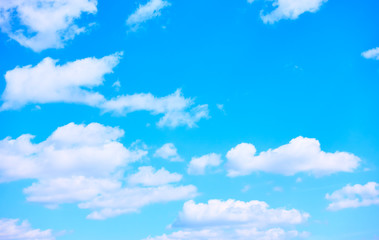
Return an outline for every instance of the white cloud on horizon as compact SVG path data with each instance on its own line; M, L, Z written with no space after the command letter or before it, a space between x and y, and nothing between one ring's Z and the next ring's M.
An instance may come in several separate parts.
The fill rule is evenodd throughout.
M174 162L184 161L183 160L179 155L177 152L177 149L173 143L167 143L163 145L161 147L155 151L154 156L160 158L164 159Z
M86 27L80 27L74 23L83 13L94 14L97 12L97 0L15 0L11 1L0 1L0 29L12 39L16 41L21 45L32 49L33 51L38 52L50 48L63 48L65 43L73 38L77 35L86 31ZM19 22L19 25L13 25L14 22Z
M109 112L121 115L137 111L147 111L154 115L163 115L157 123L158 127L169 127L174 128L180 126L197 127L196 123L203 118L208 118L209 111L207 105L194 105L194 99L190 98L185 98L182 94L180 89L170 95L163 97L158 97L154 96L150 93L144 93L129 95L121 95L110 100L108 100L100 93L92 89L103 84L105 75L113 72L113 68L117 66L123 53L116 53L99 59L95 58L87 58L67 63L63 65L57 65L58 60L46 58L35 66L16 67L16 68L5 73L6 86L2 96L3 103L0 110L4 110L19 109L28 104L36 104L55 103L60 102L82 104L101 109L104 112Z
M129 176L128 179L129 184L136 185L141 184L145 186L158 186L181 181L182 177L183 176L177 173L171 173L165 169L163 168L160 169L156 171L153 167L149 166L143 166L145 167L140 167L138 168L138 172Z
M164 0L150 0L144 5L139 5L138 9L132 14L130 15L126 21L126 24L131 27L132 30L136 30L139 26L141 23L146 22L146 21L161 15L161 11L162 9L171 5L170 3Z
M156 237L149 237L144 240L190 240L194 239L201 240L230 240L235 239L239 240L250 239L257 239L261 240L272 239L286 239L306 237L308 234L304 232L299 232L295 230L287 231L277 226L299 225L306 222L309 217L309 213L303 213L295 209L288 210L281 208L275 209L269 208L267 203L259 201L242 202L231 199L225 201L214 199L204 203L196 204L193 200L188 201L184 204L183 209L174 223L171 227L184 229L170 234L166 234Z
M211 153L211 154L204 155L200 157L193 157L190 162L188 166L187 173L193 175L201 175L205 174L206 169L212 167L216 167L220 165L222 163L220 154Z
M309 12L313 13L319 10L323 3L327 2L327 0L273 0L272 6L276 8L269 13L264 15L263 10L261 12L261 18L264 23L268 23L272 24L280 20L285 19L291 19L293 20L298 18L302 13ZM252 1L248 0L249 3L252 3Z
M361 54L364 58L368 59L372 59L379 60L379 47L377 47L366 51Z
M0 220L0 239L8 240L55 240L55 238L52 233L53 232L49 229L47 230L33 229L27 220L23 221L19 224L19 219L9 219L3 218L1 219Z
M256 155L257 151L254 145L246 143L242 143L231 149L226 156L227 160L226 167L228 172L228 176L233 177L247 175L258 171L280 174L289 176L302 172L306 172L316 176L323 176L338 172L352 172L358 167L361 160L356 156L350 153L344 152L327 153L321 150L319 141L311 138L298 137L291 140L289 144L286 144L275 149L271 149L262 152Z
M347 208L353 208L369 206L374 205L379 205L379 184L375 182L369 182L364 185L356 184L352 186L351 185L347 185L341 189L337 190L331 194L326 194L325 198L331 202L326 209L334 211L341 210Z
M171 233L172 234L164 234L160 236L154 237L149 236L143 240L244 240L248 239L261 240L278 240L299 239L303 239L309 236L309 233L305 232L301 232L294 230L286 231L281 228L273 228L266 230L261 231L255 228L251 228L247 229L246 228L230 229L220 228L222 229L215 229L193 230L183 230Z

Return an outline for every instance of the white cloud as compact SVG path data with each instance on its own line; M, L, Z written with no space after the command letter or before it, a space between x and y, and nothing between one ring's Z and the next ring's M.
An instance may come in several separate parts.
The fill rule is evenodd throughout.
M267 203L260 201L252 201L248 202L238 201L231 199L224 201L215 199L213 200L209 200L208 203L202 203L196 204L193 200L188 201L184 204L183 208L173 226L178 227L192 228L197 227L228 226L247 225L260 228L273 225L302 224L309 218L309 213L302 213L295 209L285 210L287 209L270 209Z
M213 153L198 157L193 157L190 162L188 166L188 171L187 169L188 174L198 175L202 175L205 174L205 171L207 167L216 167L220 165L222 161L221 160L221 155Z
M28 221L23 221L19 224L19 220L17 219L0 219L0 239L8 240L54 240L55 238L52 234L52 230L47 230L33 229L30 225Z
M63 178L43 179L37 183L33 183L30 187L25 188L23 192L27 195L27 201L42 203L50 208L57 208L59 204L68 203L75 203L81 201L86 201L92 199L105 192L111 192L121 188L121 183L112 179L97 179L91 177L87 178L83 176L75 176L68 178Z
M79 19L82 13L95 14L97 11L97 0L14 0L10 1L0 1L0 29L10 37L23 46L30 48L37 52L50 48L63 48L66 41L73 39L77 35L86 31L85 27L80 27L74 23L76 19Z
M172 161L183 161L183 159L178 155L177 150L173 143L165 143L161 148L157 149L155 153L154 152L154 157L157 157Z
M319 9L323 3L327 2L327 0L274 0L272 6L276 8L271 12L267 14L263 14L261 11L261 17L264 23L268 23L272 24L282 19L297 19L302 13L309 12L313 13L319 10Z
M43 59L39 64L33 67L30 65L23 67L18 67L5 73L6 87L2 96L3 104L1 108L3 110L20 108L30 103L39 104L57 102L79 103L92 106L96 106L105 101L104 96L97 92L92 91L91 89L102 84L104 80L104 75L113 72L113 68L118 64L122 53L116 53L99 59L95 58L87 58L67 63L63 65L57 65L58 60L47 58Z
M155 171L154 167L148 166L144 166L146 167L139 167L138 172L128 177L128 182L133 185L141 184L145 186L158 186L181 181L182 177L183 176L177 173L171 173L163 168L159 170Z
M290 143L279 147L275 149L270 149L257 155L254 145L246 143L242 143L231 149L227 154L227 164L228 176L234 177L236 176L247 175L253 172L258 171L287 175L293 175L300 172L307 172L317 176L321 176L339 172L351 172L359 166L360 159L351 153L343 152L328 153L321 150L319 141L315 139L300 137L291 140Z
M161 11L162 9L171 5L169 2L162 0L150 0L144 5L139 5L138 9L132 14L129 16L126 22L128 26L132 27L134 29L138 28L139 24L140 24L146 21L161 15Z
M366 51L362 53L362 56L367 59L372 59L379 60L379 47L375 48L374 48Z
M273 240L305 237L309 234L303 233L294 230L287 231L277 226L281 225L285 226L301 224L307 221L309 214L301 212L295 209L288 210L281 208L271 210L265 202L257 201L253 201L247 202L232 200L223 201L219 200L209 200L208 203L201 203L197 204L193 201L188 201L184 204L183 209L174 223L171 227L180 227L186 229L156 237L149 237L145 240L190 240L194 239L199 240L242 240L246 239ZM274 224L277 227L271 228Z
M54 131L45 141L38 143L31 143L32 136L27 134L23 135L16 139L6 138L0 142L0 182L24 179L33 179L38 180L24 190L28 201L41 203L50 208L57 208L60 204L69 203L77 203L79 207L94 210L88 217L92 219L102 219L136 211L149 204L191 199L197 195L197 188L191 185L181 186L172 186L167 184L181 181L182 175L175 173L171 173L162 168L156 172L152 167L140 167L138 173L130 176L129 183L155 187L125 187L124 176L127 165L140 159L148 153L142 149L129 150L118 141L125 133L118 128L107 127L97 123L92 123L88 125L78 125L71 123Z
M162 236L154 237L149 237L144 240L244 240L248 239L261 240L281 240L298 238L306 238L309 234L305 232L299 232L295 230L287 231L281 228L274 228L262 231L255 228L251 228L247 229L246 228L238 229L216 229L194 230L177 231L167 235L163 234Z
M125 148L118 140L125 133L117 128L107 127L97 123L92 123L86 126L71 123L55 130L44 142L36 144L31 142L33 136L28 134L22 135L16 139L6 138L0 141L0 182L9 181L20 179L31 179L62 178L74 176L106 177L115 172L118 168L126 165L139 159L148 153L142 150L132 151Z
M330 200L331 202L328 207L328 210L339 210L347 208L355 208L365 206L375 205L379 205L379 184L375 182L369 182L364 185L357 184L352 186L348 185L339 190L336 191L331 194L326 194L326 199Z
M194 127L199 120L203 118L208 118L208 105L200 105L193 107L194 100L190 98L184 98L180 90L175 91L177 92L164 97L156 97L149 93L145 94L122 95L103 103L101 107L104 112L114 112L123 115L131 112L145 110L143 111L148 111L155 115L160 114L164 114L157 124L160 127L166 126L171 127L175 127L183 125L187 125L189 127Z
M149 93L145 94L121 95L108 101L101 93L93 90L93 88L102 85L104 81L104 75L113 72L113 68L119 63L122 53L116 53L99 59L95 58L87 58L67 63L63 65L57 65L58 60L46 58L35 66L16 67L5 74L6 86L2 96L3 103L0 110L18 109L28 104L38 104L62 102L83 104L98 108L105 112L112 112L121 115L137 111L147 111L154 115L164 114L157 124L160 127L173 127L182 126L195 127L197 122L203 118L208 118L208 105L199 105L195 106L193 98L185 98L179 90L165 97L156 97Z
M119 190L119 191L101 195L87 202L81 203L80 202L79 207L85 209L89 209L96 210L86 217L90 219L100 220L112 217L118 216L118 215L132 212L136 212L142 207L150 204L189 199L195 197L197 194L197 190L195 186L191 185L175 187L168 185L150 188L124 188Z

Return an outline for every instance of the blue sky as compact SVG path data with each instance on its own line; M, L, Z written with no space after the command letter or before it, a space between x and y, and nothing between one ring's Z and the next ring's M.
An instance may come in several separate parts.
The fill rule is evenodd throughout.
M379 127L379 36L376 30L379 20L377 1L305 0L176 1L170 0L126 1L78 0L8 0L0 3L0 92L0 239L53 240L113 239L126 240L283 239L379 239L378 221L379 211Z

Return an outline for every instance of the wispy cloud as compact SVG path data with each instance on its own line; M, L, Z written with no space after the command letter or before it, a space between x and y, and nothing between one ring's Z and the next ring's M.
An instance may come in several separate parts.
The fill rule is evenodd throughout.
M161 11L162 9L171 5L170 3L164 0L150 0L144 5L139 5L138 9L132 14L129 16L126 22L128 26L129 26L134 30L136 30L140 24L146 21L161 15Z

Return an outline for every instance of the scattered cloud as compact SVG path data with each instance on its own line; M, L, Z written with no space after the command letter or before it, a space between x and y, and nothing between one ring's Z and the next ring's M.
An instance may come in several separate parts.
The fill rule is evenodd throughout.
M379 47L377 47L366 51L361 54L364 58L368 59L372 59L379 60Z
M57 128L45 141L35 144L30 141L35 137L27 133L15 139L8 137L0 141L0 182L22 179L33 179L62 178L74 176L107 177L114 173L119 168L136 161L148 153L142 150L131 151L124 147L118 140L124 135L124 131L117 128L109 127L96 123L92 123L88 125L70 123L64 126Z
M140 167L138 168L138 172L128 177L128 182L133 185L141 184L145 186L158 186L181 181L182 177L183 176L177 173L171 173L163 168L159 170L155 171L154 167L148 166L143 166L145 167Z
M223 201L215 199L216 200L209 200L208 203L201 203L197 204L192 200L185 203L177 219L171 227L178 227L186 229L180 231L174 232L168 235L165 234L157 237L148 237L147 240L185 240L196 239L203 240L207 239L214 240L219 239L224 240L239 239L237 240L248 239L287 239L307 236L307 233L301 233L295 230L287 231L279 227L272 228L272 226L285 226L301 224L307 221L309 214L301 212L295 209L288 210L281 208L271 210L265 202L257 201L253 201L247 202L232 200Z
M244 240L248 239L261 240L274 240L301 239L308 237L310 235L306 232L299 232L295 230L286 231L281 228L274 228L262 231L255 228L251 228L233 229L222 228L220 229L191 230L178 231L168 234L164 234L160 236L154 237L149 237L143 240L208 240Z
M33 229L29 223L29 222L25 220L20 223L18 219L6 219L2 218L4 219L0 219L0 239L8 240L55 240L55 237L53 235L51 229L47 230Z
M277 186L273 188L273 191L278 192L283 192L283 188L279 186Z
M379 205L379 184L375 182L369 182L364 185L357 184L352 186L348 185L339 190L336 191L331 194L326 194L326 199L331 201L328 207L328 210L332 210L334 211L343 209L348 208L354 208L373 205Z
M272 225L291 224L297 224L304 223L309 218L309 214L301 212L295 209L288 210L280 208L281 209L270 209L267 203L260 201L256 201L244 202L231 199L224 201L215 199L213 200L209 200L208 203L201 203L197 204L192 200L188 201L184 204L182 212L180 212L178 217L172 227L181 227L188 228L201 227L218 226L241 225L247 225L260 228Z
M154 157L157 157L165 159L174 162L183 161L183 160L179 155L175 146L173 143L165 143L161 148L157 149L155 153L154 152Z
M18 109L28 104L39 104L59 102L87 104L85 105L97 106L105 101L104 96L97 92L91 91L92 88L103 84L105 75L113 72L113 68L118 65L122 53L116 53L99 59L95 58L87 58L67 63L63 65L57 65L58 61L47 57L34 67L30 65L22 67L18 67L5 73L6 87L2 96L3 103L1 110Z
M251 186L249 185L245 185L241 190L241 192L245 192L244 193L249 191L251 188Z
M272 24L280 20L285 19L297 19L302 13L309 12L313 13L319 10L323 3L327 2L327 0L274 0L272 5L275 9L269 13L265 15L261 10L261 18L264 23L268 23ZM249 4L253 1L248 0Z
M80 18L83 13L94 14L97 12L97 0L19 0L15 1L0 1L0 30L5 33L12 39L16 41L23 46L30 48L34 51L38 52L50 48L63 48L65 43L73 38L77 35L86 31L86 27L80 27L75 24L75 20Z
M113 72L113 68L119 63L122 53L116 53L99 59L95 58L87 58L67 63L63 65L57 65L58 60L46 58L35 66L16 67L5 74L6 86L2 96L3 103L0 110L4 110L19 109L28 104L34 104L55 103L59 102L83 104L98 108L105 112L110 112L122 115L137 111L147 111L154 115L163 114L157 125L160 127L173 127L182 126L195 127L197 122L204 118L208 118L208 105L199 105L195 106L193 98L185 98L179 90L165 97L156 97L149 93L144 93L129 95L121 95L110 100L108 100L100 93L92 89L103 84L105 75Z
M121 82L119 80L115 81L112 85L112 87L114 87L116 91L119 91L121 87Z
M181 186L161 185L163 186L143 188L138 187L134 188L124 188L117 191L106 194L103 194L87 202L81 203L80 202L79 207L85 209L89 209L96 210L86 217L89 219L100 220L124 214L138 211L144 206L157 203L161 203L173 201L190 199L197 196L197 189L194 185Z
M163 168L157 171L151 167L141 167L137 173L132 175L128 178L130 184L135 185L129 187L124 181L124 173L128 164L135 162L147 155L147 152L133 145L133 149L127 149L118 140L124 135L124 131L116 127L109 127L96 123L92 123L88 125L70 123L54 131L45 141L38 143L31 143L33 136L28 134L22 135L16 139L6 138L0 142L0 182L7 182L22 179L29 179L38 180L24 190L28 201L42 204L49 208L57 208L60 204L71 203L78 203L78 207L94 210L87 218L94 219L103 219L126 213L137 211L144 206L149 204L190 199L197 195L197 188L191 185L183 186L174 186L168 184L179 182L183 176L179 174L169 172ZM139 184L143 186L134 186Z
M132 30L136 30L139 26L142 23L161 15L161 11L162 9L171 5L170 3L164 0L150 0L144 5L139 5L138 9L132 14L127 19L126 23Z
M311 138L298 137L291 140L289 144L286 144L275 149L270 149L257 155L255 146L247 143L242 143L231 149L226 155L227 161L226 165L228 172L228 176L233 177L251 174L258 171L287 175L293 175L302 172L306 172L318 176L323 176L338 172L353 172L359 165L360 159L351 153L343 152L328 153L321 150L319 141Z
M221 155L213 153L198 157L193 157L190 162L187 170L188 174L197 175L201 175L205 174L205 172L206 168L211 167L216 167L220 165L222 161L221 160Z

